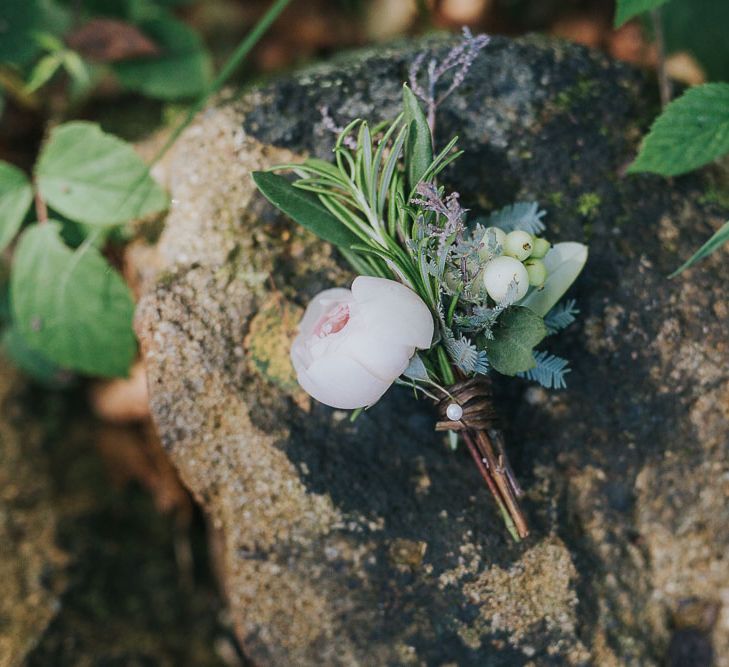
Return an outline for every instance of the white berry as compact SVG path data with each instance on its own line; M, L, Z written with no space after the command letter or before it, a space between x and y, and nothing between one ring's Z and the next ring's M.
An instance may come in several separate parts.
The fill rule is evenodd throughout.
M522 231L511 231L506 237L503 244L504 250L504 254L512 257L520 261L527 259L531 255L533 248L533 238L529 233Z
M483 282L488 295L497 303L501 302L507 294L508 288L512 281L516 282L517 291L515 296L515 300L521 299L527 292L529 285L529 277L526 269L520 261L508 256L500 256L487 263L483 271Z

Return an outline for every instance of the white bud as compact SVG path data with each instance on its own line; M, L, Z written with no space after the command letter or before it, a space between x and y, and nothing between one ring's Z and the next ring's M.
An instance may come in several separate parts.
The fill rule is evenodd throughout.
M529 277L526 269L520 261L508 256L500 256L487 263L483 271L483 283L488 294L497 303L501 302L507 294L508 288L512 281L516 281L517 289L515 300L521 299L527 292L529 285Z

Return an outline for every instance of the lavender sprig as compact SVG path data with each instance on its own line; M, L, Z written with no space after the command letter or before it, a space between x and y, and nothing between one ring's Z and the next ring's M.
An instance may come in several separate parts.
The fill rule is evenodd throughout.
M419 81L421 69L425 60L426 52L419 54L413 61L409 70L409 83L412 90L424 103L426 107L426 114L432 134L435 126L436 110L464 81L472 65L479 53L490 41L490 36L482 34L474 37L468 28L464 26L462 40L459 44L452 48L440 63L434 58L428 62L425 87ZM449 72L455 69L450 84L446 90L438 96L436 89L442 78Z

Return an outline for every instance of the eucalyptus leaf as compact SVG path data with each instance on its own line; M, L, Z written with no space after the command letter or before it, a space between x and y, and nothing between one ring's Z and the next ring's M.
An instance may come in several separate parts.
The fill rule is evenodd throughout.
M433 141L430 128L417 98L407 85L403 85L403 105L405 117L405 121L409 128L405 145L405 166L408 179L408 187L412 193L433 162Z
M71 122L59 126L53 131L47 144L42 150L36 169L36 175L40 193L49 205L70 219L93 225L110 225L123 223L165 209L168 203L167 196L152 178L147 167L130 144L101 130L98 125L86 122Z
M33 196L30 182L22 170L6 162L0 161L0 252L12 241L19 229L32 201Z
M502 313L493 330L493 339L485 340L484 344L491 366L500 373L512 376L535 367L536 363L533 353L533 349L547 334L547 329L542 319L530 309L518 306L512 306Z
M87 243L73 252L61 240L59 222L32 225L22 234L15 253L10 284L12 314L14 325L27 346L60 366L90 375L109 376L125 376L136 352L136 343L132 328L134 305L130 291L120 276L96 249Z
M430 378L424 363L420 355L416 353L412 358L408 366L403 373L404 376L415 381L423 381L427 382Z
M577 278L585 265L588 254L588 247L578 242L565 242L557 244L551 248L543 260L547 271L547 277L542 288L534 289L518 303L528 308L539 316L544 317L561 298Z
M353 233L337 218L326 209L316 196L292 185L285 177L269 172L252 172L253 179L262 194L275 206L299 224L308 229L324 240L347 249L359 242L358 237Z

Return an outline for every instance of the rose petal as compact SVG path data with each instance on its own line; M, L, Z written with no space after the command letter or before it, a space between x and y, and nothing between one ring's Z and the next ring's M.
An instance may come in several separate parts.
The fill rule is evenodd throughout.
M317 360L307 369L302 369L298 374L298 380L303 389L318 401L335 408L344 409L356 409L374 404L387 390L391 383L385 382L371 374L359 363L346 355L332 354Z
M416 347L420 349L428 349L431 345L434 328L433 318L428 307L417 294L402 284L387 279L365 276L360 276L353 281L352 292L355 301L367 323L371 335L389 343L393 343Z
M332 288L319 293L309 304L299 325L299 331L304 335L308 335L312 333L314 328L321 318L331 309L340 303L346 303L351 301L353 297L350 290L342 288Z
M366 323L361 327L361 316L352 319L348 335L343 338L337 349L338 354L344 354L357 361L372 374L389 384L399 377L406 368L415 351L414 346L407 346L395 343L385 343L380 339L372 336Z

